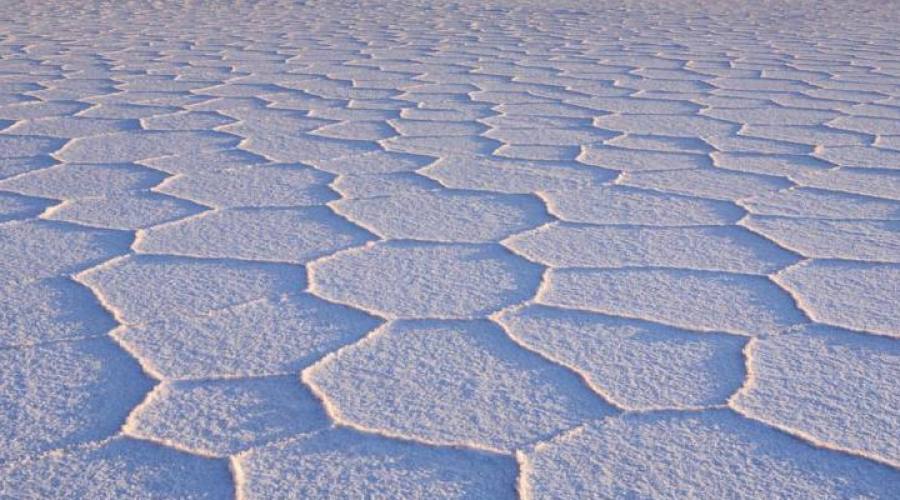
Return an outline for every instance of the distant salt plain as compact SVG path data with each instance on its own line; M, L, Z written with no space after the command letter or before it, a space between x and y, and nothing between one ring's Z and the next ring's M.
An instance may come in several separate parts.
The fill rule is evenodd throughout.
M900 10L878 1L408 1L110 2L0 2L0 498L897 498L900 482Z

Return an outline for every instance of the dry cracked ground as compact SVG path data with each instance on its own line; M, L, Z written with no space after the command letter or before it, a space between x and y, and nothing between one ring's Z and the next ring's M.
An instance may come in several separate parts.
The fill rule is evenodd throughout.
M7 498L728 498L897 498L900 480L900 9L880 1L572 1L564 0L159 2L1 1L0 16L0 497Z

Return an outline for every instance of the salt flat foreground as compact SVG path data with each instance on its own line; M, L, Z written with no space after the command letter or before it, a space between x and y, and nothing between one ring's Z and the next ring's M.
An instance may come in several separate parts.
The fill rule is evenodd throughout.
M886 1L505 1L116 2L0 1L0 498L607 498L898 498L900 476L900 9Z

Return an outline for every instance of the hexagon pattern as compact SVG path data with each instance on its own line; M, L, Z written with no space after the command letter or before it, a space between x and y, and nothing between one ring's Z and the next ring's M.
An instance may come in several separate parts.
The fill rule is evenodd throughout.
M875 0L709 2L580 0L369 0L152 3L0 0L0 375L0 498L671 498L896 498L900 486L900 11Z

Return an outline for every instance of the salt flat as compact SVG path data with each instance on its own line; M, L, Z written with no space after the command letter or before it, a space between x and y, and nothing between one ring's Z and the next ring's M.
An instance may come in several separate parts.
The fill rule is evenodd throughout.
M0 498L898 498L900 472L900 9L886 1L347 0L198 2L0 1Z

